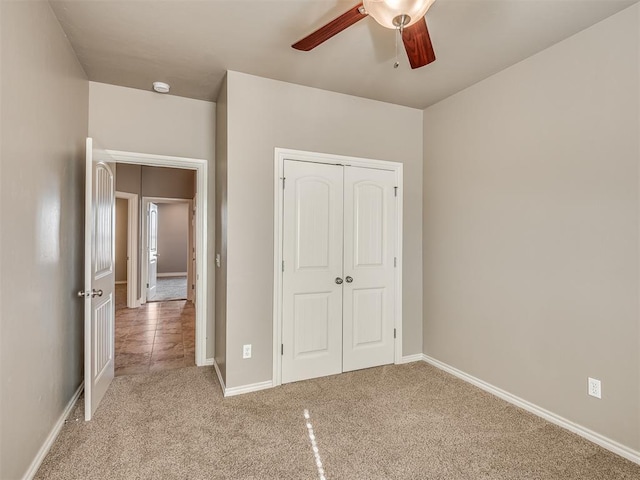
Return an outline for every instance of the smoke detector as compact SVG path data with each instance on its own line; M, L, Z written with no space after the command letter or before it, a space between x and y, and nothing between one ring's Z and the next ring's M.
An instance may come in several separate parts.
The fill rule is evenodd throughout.
M155 81L157 82L153 82L153 90L159 93L168 93L170 89L170 85L164 82Z

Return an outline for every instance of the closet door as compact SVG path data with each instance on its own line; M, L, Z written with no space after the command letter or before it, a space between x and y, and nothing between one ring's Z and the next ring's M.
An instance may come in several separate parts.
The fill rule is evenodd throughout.
M348 371L394 363L394 340L395 274L394 260L395 244L396 205L394 193L395 173L390 171L345 166L344 185L344 265L343 350L343 371Z
M343 232L343 166L291 161L285 161L283 259L284 257L283 292L282 358L282 383L341 373L342 369L342 304Z

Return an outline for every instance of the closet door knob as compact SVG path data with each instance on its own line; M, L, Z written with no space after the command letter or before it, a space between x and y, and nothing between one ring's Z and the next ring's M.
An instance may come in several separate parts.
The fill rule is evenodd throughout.
M353 278L351 276L347 276L345 279L347 283L351 283L353 282Z
M335 283L339 285L343 283L343 279L339 277L337 277L336 276Z

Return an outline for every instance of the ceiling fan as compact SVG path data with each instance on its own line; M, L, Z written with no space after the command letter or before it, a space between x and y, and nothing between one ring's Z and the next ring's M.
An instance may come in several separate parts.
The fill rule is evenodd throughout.
M436 58L426 23L425 14L435 0L364 0L362 2L291 46L295 49L305 51L311 50L370 14L381 26L397 30L403 41L409 60L412 69L419 68L433 62Z

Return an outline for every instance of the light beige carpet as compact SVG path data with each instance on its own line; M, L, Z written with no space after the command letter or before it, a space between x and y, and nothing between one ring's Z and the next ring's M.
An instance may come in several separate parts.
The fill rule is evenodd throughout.
M177 300L183 300L187 298L187 276L181 276L177 277L160 277L156 279L156 288L153 294L146 299L150 302L155 302Z
M326 479L530 479L589 480L640 479L640 467L426 364L416 364L382 367L297 383L255 393L223 399L212 367L195 367L157 373L116 378L92 422L84 423L81 399L35 478L45 479L320 479L303 412L308 409Z

